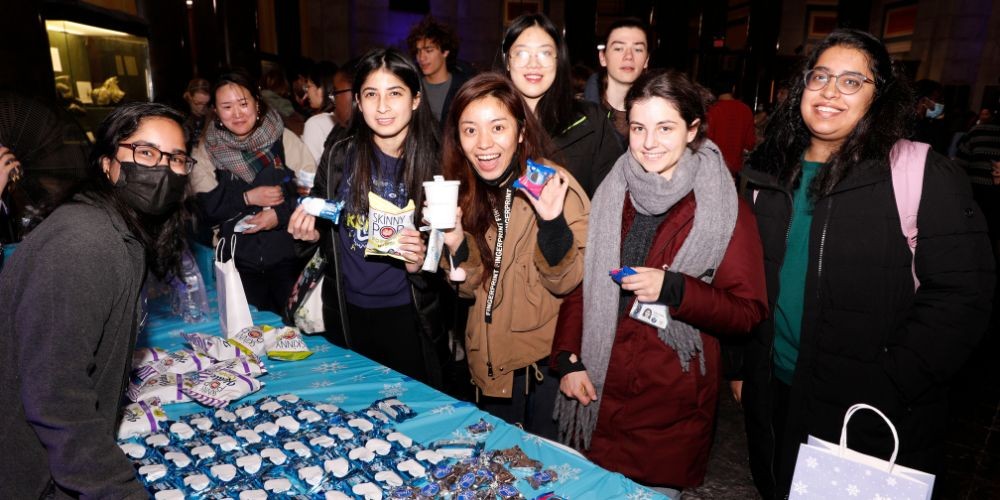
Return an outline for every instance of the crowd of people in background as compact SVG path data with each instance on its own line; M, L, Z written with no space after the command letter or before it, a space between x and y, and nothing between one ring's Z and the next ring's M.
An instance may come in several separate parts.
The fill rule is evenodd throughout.
M837 30L818 45L766 108L753 109L738 98L735 75L717 74L708 89L681 72L649 68L657 44L645 22L630 18L612 24L597 49L600 70L572 67L564 34L543 14L525 14L507 25L493 70L478 73L460 61L456 31L431 17L419 22L405 39L408 52L377 48L349 61L266 71L258 82L241 69L228 70L212 82L195 77L185 90L186 118L159 104L127 104L109 115L97 136L87 186L27 238L0 274L0 402L10 408L1 421L19 437L17 460L2 467L24 479L6 497L133 495L140 488L123 457L111 449L122 376L136 335L135 301L147 270L159 277L178 276L182 220L193 220L236 264L250 305L283 315L296 280L316 248L328 260L321 291L328 340L454 395L533 433L574 446L597 464L675 497L705 480L720 391L743 404L753 481L765 499L786 497L799 445L810 435L836 443L846 409L860 401L882 409L899 428L899 464L934 473L940 471L948 385L987 330L995 305L995 269L1000 256L1000 124L991 108L962 121L943 106L943 87L932 80L910 83L877 37L857 30ZM440 271L423 272L428 237L415 227L402 230L399 259L368 257L370 192L400 208L414 203L416 227L423 221L423 183L438 175L461 181L455 228L445 231ZM914 241L903 234L891 172L911 140L928 144ZM876 455L891 449L892 436L879 420L860 415L850 429L851 448ZM346 203L338 222L308 215L296 201L304 194ZM101 402L97 411L54 387L87 377L93 366L101 366L98 383L80 390ZM528 160L555 171L534 193L515 181L528 173ZM15 152L0 146L0 193L19 164ZM57 326L93 343L90 349L69 348ZM93 275L110 254L119 271ZM67 303L41 317L33 303ZM626 266L635 272L616 283L608 273ZM84 418L88 425L56 424Z

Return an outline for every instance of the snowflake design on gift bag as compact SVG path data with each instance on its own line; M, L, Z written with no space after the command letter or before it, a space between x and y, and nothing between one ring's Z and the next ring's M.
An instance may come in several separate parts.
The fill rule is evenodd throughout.
M440 406L430 410L429 414L436 415L451 415L455 413L455 407L450 404Z
M846 492L851 496L857 496L860 494L860 490L857 486L853 484L849 484L847 488L846 487Z
M897 484L897 480L893 477L889 476L886 481L889 486L896 486Z
M564 463L551 468L558 476L557 484L561 484L567 482L579 480L582 471L580 468L576 468L567 463Z
M793 492L801 495L808 494L808 485L801 481L796 481L798 482L793 483L792 488Z
M344 366L342 363L335 361L323 363L313 368L312 367L312 371L317 373L324 374L336 374L343 370Z
M408 389L403 386L403 382L396 382L398 383L383 384L383 389L379 391L383 398L394 397L399 397L403 395Z
M872 500L892 500L891 497L886 496L884 497L879 494L876 494L873 498Z
M814 469L818 467L818 462L815 457L808 457L805 462L808 468Z

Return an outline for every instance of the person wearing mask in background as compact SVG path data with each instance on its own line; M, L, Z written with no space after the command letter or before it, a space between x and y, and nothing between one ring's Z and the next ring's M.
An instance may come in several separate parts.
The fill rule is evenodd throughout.
M864 402L883 411L898 429L898 464L937 475L944 457L941 447L948 420L948 383L975 348L987 326L995 277L985 223L961 168L932 150L926 157L916 225L919 236L914 252L902 231L890 169L892 148L903 138L915 107L909 87L881 40L863 31L839 29L820 41L803 66L802 77L793 82L788 99L776 109L763 143L754 150L742 175L748 179L763 247L768 296L773 314L758 327L746 347L742 395L753 478L764 499L783 498L788 494L800 443L812 436L831 442L838 442L848 407ZM852 450L885 458L894 445L894 436L879 416L863 411L850 421L846 436Z
M191 185L206 223L219 226L219 238L224 241L226 256L232 251L231 243L235 234L235 260L248 302L260 309L282 314L295 282L304 264L297 255L294 241L285 230L292 212L297 205L296 171L315 172L315 164L307 148L296 135L284 127L280 115L263 101L259 90L246 73L236 70L224 73L212 88L214 110L217 117L191 155L198 161L192 174ZM240 233L235 228L241 221L250 227Z
M914 85L917 99L915 106L915 124L912 140L927 143L937 152L946 154L950 138L947 129L945 104L943 102L943 87L939 82L927 79L917 81Z
M646 23L636 18L626 18L613 23L608 30L604 43L598 47L599 62L605 70L589 78L584 99L602 106L624 145L628 142L628 126L625 109L625 96L632 85L648 67L650 56L649 29Z
M562 440L583 450L593 462L676 497L680 489L702 484L711 447L720 380L720 337L746 334L767 315L762 249L750 206L739 198L719 148L705 138L706 110L712 95L681 73L653 71L637 80L625 98L630 126L630 145L594 196L590 217L584 283L562 302L553 348L554 366L561 376L561 392L556 404ZM607 275L609 269L632 266L638 274L623 278L620 286ZM653 308L664 313L658 320Z
M580 186L566 170L546 160L547 136L511 81L493 71L474 77L458 92L446 126L442 158L447 179L460 179L459 212L455 229L445 232L445 245L452 258L442 260L461 268L468 277L459 286L460 296L475 299L467 320L465 340L469 370L476 388L479 408L542 437L555 439L558 431L552 417L559 381L549 370L539 368L549 357L561 299L581 282L590 202ZM540 191L538 198L511 184L526 173L529 159L552 166L556 171Z
M183 97L188 106L189 111L184 122L184 127L187 138L188 152L191 152L202 136L207 125L214 119L210 105L211 99L210 92L211 84L205 78L194 78L189 82Z
M712 85L711 89L717 100L711 105L708 111L707 137L717 145L722 154L731 173L735 176L743 167L744 155L750 152L756 144L755 119L749 106L734 97L735 82L732 75L724 73L716 78Z
M163 280L180 275L184 220L181 204L193 160L186 155L182 114L162 104L135 102L116 107L98 127L85 182L72 200L59 207L22 241L0 275L0 402L3 406L0 466L0 497L9 499L46 498L96 498L147 499L150 495L137 479L132 463L116 444L120 406L126 386L141 313L140 292L148 272Z
M314 66L306 82L306 91L307 103L313 114L305 122L302 139L317 163L321 157L326 140L335 125L334 113L336 92L336 66L327 62L320 62Z
M621 139L601 108L593 103L574 99L568 51L564 38L549 19L542 14L526 14L515 19L504 33L501 48L502 57L497 69L507 75L550 137L555 148L551 159L563 165L575 178L589 198L593 193L624 149Z
M407 46L420 68L427 101L435 119L442 128L451 102L456 92L467 79L466 75L455 70L455 63L458 54L459 42L457 36L451 26L443 24L428 16L412 28L407 38Z
M438 279L420 271L427 250L422 236L414 227L401 230L400 246L402 259L365 255L371 222L369 218L369 192L401 208L411 199L415 204L414 223L419 224L423 203L423 184L440 171L438 129L421 92L420 73L409 58L395 49L374 49L357 62L352 90L357 105L349 127L329 149L331 158L317 174L312 196L345 201L345 205L336 225L296 209L288 230L296 239L320 243L328 262L322 292L324 321L329 339L337 345L348 348L415 379L436 387L440 387L440 368L435 350L442 335L438 313Z

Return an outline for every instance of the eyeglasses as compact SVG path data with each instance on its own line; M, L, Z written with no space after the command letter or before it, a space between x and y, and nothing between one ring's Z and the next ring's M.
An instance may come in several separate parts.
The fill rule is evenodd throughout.
M157 167L163 157L167 157L167 162L170 168L176 171L183 171L185 175L191 172L196 162L197 161L184 153L166 153L150 145L130 143L119 143L118 146L128 148L132 150L134 163L146 167Z
M848 95L856 93L862 88L864 83L875 85L876 82L859 73L851 72L846 72L839 75L834 75L827 71L820 69L815 69L804 72L804 82L807 90L818 91L827 87L832 78L835 82L835 86L838 91L843 94Z
M510 63L516 67L527 67L533 55L538 65L542 67L551 67L556 63L557 56L553 49L544 49L537 51L532 51L525 49L518 49L510 54L509 59Z
M346 89L336 89L330 93L329 92L328 97L332 99L333 98L337 95L347 92L349 92L353 89L349 88L344 88Z

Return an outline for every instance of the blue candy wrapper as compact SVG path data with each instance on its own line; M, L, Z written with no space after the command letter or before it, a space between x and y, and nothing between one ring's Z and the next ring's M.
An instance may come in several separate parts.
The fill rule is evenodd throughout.
M637 274L634 268L627 266L622 267L622 268L609 271L609 275L611 276L614 281L620 285L622 284L622 279L625 277Z
M549 179L556 174L556 170L550 167L537 163L530 159L527 159L527 170L526 174L515 180L513 184L513 188L521 188L527 191L533 198L538 199L545 184Z

